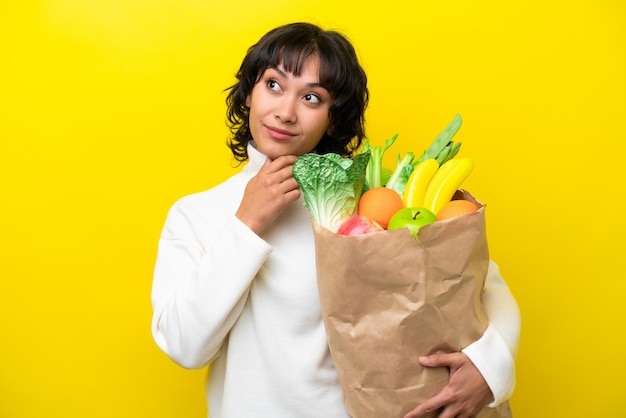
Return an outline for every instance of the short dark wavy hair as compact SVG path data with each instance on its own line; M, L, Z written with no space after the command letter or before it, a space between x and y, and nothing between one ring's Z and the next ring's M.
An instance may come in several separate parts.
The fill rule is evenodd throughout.
M321 85L329 91L333 100L329 110L330 130L321 139L314 151L320 154L333 152L346 157L352 156L365 139L364 115L369 99L366 74L359 62L354 48L345 36L335 31L322 29L310 23L291 23L274 29L265 34L257 43L249 48L236 75L238 81L227 89L227 124L233 136L228 140L228 144L236 160L242 162L248 159L247 146L252 139L249 123L249 109L246 105L246 99L251 93L253 88L268 68L277 68L281 63L286 71L298 76L307 58L314 56L319 57L320 67L319 72Z

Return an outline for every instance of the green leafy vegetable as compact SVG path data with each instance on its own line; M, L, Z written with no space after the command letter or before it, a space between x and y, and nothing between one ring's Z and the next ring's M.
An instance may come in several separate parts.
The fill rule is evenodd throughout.
M330 153L322 155L314 154L306 154L297 158L292 170L293 176L299 184L304 196L304 205L308 208L312 218L315 222L335 233L341 223L356 212L365 181L365 176L367 165L370 159L370 151L357 154L354 159L344 158L337 154Z
M384 186L393 189L401 195L413 170L413 165L414 153L410 152L406 154L402 159L398 152L396 159L396 167L392 170L383 166L383 157L385 153L398 138L398 133L386 141L384 147L380 146L372 146L369 141L365 142L361 152L371 152L371 157L367 166L364 192L372 188Z
M387 140L384 146L372 146L367 140L364 144L361 152L371 152L371 157L367 167L364 192L371 188L384 186L393 189L401 195L403 194L408 180L413 171L414 167L423 161L431 158L436 160L440 165L453 158L458 154L461 146L461 142L455 143L451 140L461 127L462 121L461 116L457 114L449 124L433 141L417 160L414 153L408 152L403 158L397 153L396 162L396 167L392 170L383 166L383 158L384 154L391 146L397 140L398 134Z
M456 156L460 149L461 143L455 143L451 140L461 127L462 121L461 115L457 114L449 124L434 140L431 144L415 162L414 165L430 158L436 159L440 165Z
M383 177L383 156L386 150L394 143L398 136L397 134L386 141L384 147L380 146L372 147L368 140L365 142L363 147L361 153L369 152L371 155L367 165L366 176L366 189L384 186Z
M413 171L414 167L413 163L414 157L414 152L408 152L402 159L399 153L397 154L396 163L396 167L386 184L386 187L394 190L402 196L408 180Z

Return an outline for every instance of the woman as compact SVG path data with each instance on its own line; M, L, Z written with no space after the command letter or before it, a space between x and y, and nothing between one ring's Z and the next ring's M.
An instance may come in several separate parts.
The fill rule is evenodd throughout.
M291 171L296 157L308 152L352 154L364 138L364 112L368 102L367 79L348 40L340 34L303 22L272 29L248 50L227 97L228 117L233 136L229 144L236 160L249 161L243 170L215 188L180 199L170 210L160 239L152 295L154 313L152 327L155 341L166 354L183 367L198 368L211 364L206 390L210 416L230 418L253 417L291 418L298 417L338 418L349 417L343 405L340 384L329 352L318 300L313 235L309 211L302 204L301 193ZM509 397L515 380L513 363L519 330L518 311L513 297L493 265L486 288L487 309L491 325L482 338L462 352L423 358L425 366L450 366L451 380L441 393L418 407L406 417L419 417L442 406L441 417L472 416L489 403L495 404Z

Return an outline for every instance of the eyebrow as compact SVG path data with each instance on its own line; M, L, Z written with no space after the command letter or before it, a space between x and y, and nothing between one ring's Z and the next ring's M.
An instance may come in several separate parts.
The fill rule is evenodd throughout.
M269 67L269 68L274 70L279 73L280 76L284 78L287 78L287 73L283 71L277 67ZM327 90L327 88L320 83L318 82L316 83L307 83L307 86L310 87L318 87L323 88Z

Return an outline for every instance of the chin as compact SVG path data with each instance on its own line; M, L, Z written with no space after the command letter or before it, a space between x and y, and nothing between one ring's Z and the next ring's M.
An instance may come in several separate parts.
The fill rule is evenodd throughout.
M263 154L272 160L285 155L301 155L297 150L285 143L275 143L270 145L260 146L257 143L257 149Z

